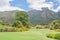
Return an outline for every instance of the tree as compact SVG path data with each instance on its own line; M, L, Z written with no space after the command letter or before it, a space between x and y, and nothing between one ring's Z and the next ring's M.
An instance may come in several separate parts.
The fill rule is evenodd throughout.
M19 27L17 28L23 27L23 25L21 21L15 21L13 24L14 27Z
M21 28L22 25L28 27L30 26L29 16L27 12L23 11L20 11L16 13L15 21L14 25L15 23L15 26L20 26Z
M49 24L51 30L52 29L60 29L60 20L54 20L53 22Z

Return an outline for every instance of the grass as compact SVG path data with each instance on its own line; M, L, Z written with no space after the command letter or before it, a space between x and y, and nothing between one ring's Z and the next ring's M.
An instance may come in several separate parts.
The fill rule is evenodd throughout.
M32 29L26 32L0 32L0 40L52 40L54 39L50 39L46 37L46 34L49 33L56 33L54 31L47 29Z

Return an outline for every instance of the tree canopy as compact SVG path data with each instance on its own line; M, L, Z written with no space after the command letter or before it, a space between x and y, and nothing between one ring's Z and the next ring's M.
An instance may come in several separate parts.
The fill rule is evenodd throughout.
M20 11L16 13L16 15L14 25L18 27L23 27L21 26L29 27L30 25L29 16L27 12L23 11Z

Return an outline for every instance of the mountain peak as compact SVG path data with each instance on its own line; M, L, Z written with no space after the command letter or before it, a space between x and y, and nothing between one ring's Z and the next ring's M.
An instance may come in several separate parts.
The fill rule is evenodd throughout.
M42 8L41 12L40 10L37 10L29 11L30 19L31 23L34 24L48 24L54 20L60 20L60 12L58 12L58 13L48 9L49 8Z
M46 7L44 8L41 9L43 10L50 10Z

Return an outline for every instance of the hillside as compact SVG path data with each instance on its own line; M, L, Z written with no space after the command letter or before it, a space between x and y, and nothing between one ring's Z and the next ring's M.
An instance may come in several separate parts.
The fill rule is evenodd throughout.
M42 8L41 12L40 10L33 10L29 11L30 20L32 24L47 24L53 21L54 20L60 20L60 11L56 12L53 11L48 9L49 8Z
M14 20L15 14L17 11L18 10L13 10L15 11L8 11L0 12L0 20L2 20L6 22L10 23Z
M49 8L42 8L42 10L32 10L28 11L31 23L35 25L36 24L48 24L54 20L60 20L60 11L56 12L53 11L48 9ZM15 11L8 11L0 12L0 20L2 20L10 23L14 21L15 13L19 11L17 10L13 10Z

